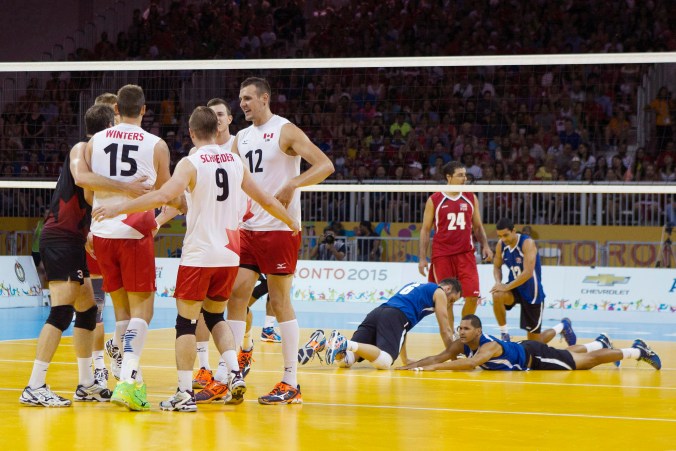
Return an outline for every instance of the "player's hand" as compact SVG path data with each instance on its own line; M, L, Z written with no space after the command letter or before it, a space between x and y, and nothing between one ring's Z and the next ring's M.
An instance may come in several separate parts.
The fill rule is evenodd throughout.
M419 272L422 276L427 276L427 274L428 264L426 260L422 260L418 262L418 266Z
M293 234L292 235L294 236L301 232L301 226L299 222L294 220L292 224L287 224L292 231L293 231Z
M277 192L274 196L286 209L291 202L296 189L295 185L291 184L290 182L286 182Z
M138 197L151 191L153 187L147 183L148 176L143 176L138 179L128 184L129 193L133 198Z
M104 219L113 218L120 214L120 208L115 206L99 206L92 211L92 218L97 221L100 221Z
M89 231L85 245L85 249L88 254L93 258L97 258L95 256L93 245L93 234Z
M507 284L500 283L496 283L490 291L490 293L501 292L506 292L511 291L509 290L511 289L507 288Z
M492 250L488 247L483 247L482 250L483 261L486 262L491 262L493 259L494 254L493 254Z

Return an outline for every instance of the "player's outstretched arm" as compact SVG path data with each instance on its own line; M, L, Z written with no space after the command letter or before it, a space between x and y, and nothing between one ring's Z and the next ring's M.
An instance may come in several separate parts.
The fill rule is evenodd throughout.
M430 365L424 365L412 368L426 371L447 370L453 370L457 371L462 370L472 370L486 362L492 357L502 353L502 347L494 341L481 346L475 355L469 358L447 361ZM461 343L458 339L455 343Z
M243 166L243 171L242 190L253 200L274 217L284 222L293 232L300 232L300 223L294 218L289 215L286 209L281 202L267 192L260 188L253 179L247 167Z
M174 174L168 182L163 185L159 190L148 193L131 201L121 204L106 206L98 206L92 213L92 217L97 220L114 217L120 214L127 214L137 212L142 212L168 204L173 200L182 195L187 187L194 185L196 171L190 160L184 159L176 166Z
M450 324L448 312L449 307L452 308L452 306L449 306L449 302L445 292L440 288L434 291L435 314L439 327L440 334L445 346L450 347L453 341L453 336L452 325Z
M455 341L443 351L437 355L429 356L397 368L397 370L407 370L415 368L428 366L451 360L455 360L459 354L463 351L463 345L459 341Z
M472 217L473 227L473 231L475 235L481 246L482 257L484 261L491 261L493 258L493 253L490 248L485 230L482 222L481 213L478 200L475 196L474 201L474 208Z

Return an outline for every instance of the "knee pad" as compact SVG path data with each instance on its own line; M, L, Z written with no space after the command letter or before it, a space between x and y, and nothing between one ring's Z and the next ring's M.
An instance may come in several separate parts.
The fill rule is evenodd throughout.
M205 323L210 333L216 325L220 322L225 321L224 317L224 313L212 313L202 310L202 311L204 317Z
M252 293L252 297L255 299L258 299L267 293L268 293L268 287L267 280L265 279L260 282L254 289Z
M185 335L195 335L197 326L197 320L191 320L183 317L177 314L175 329L176 329L176 338Z
M96 322L98 309L96 306L92 306L91 308L83 312L76 312L75 323L74 327L92 331L96 328Z
M384 351L381 351L377 359L371 362L376 369L389 369L393 363L393 359L390 354Z
M51 325L63 332L68 328L73 318L74 308L72 305L60 305L58 306L51 307L49 315L46 321L46 323Z

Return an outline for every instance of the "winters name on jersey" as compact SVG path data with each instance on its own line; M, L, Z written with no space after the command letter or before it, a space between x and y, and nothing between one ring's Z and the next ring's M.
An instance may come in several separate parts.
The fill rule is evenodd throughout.
M106 138L120 139L124 140L128 140L143 141L144 139L144 134L137 132L126 132L118 130L112 129L107 129L105 133Z

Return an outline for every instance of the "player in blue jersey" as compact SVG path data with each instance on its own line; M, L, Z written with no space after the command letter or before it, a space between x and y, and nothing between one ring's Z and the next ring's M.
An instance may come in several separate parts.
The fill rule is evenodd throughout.
M515 231L514 224L509 218L501 218L496 225L497 234L499 238L494 258L494 270L495 284L491 291L493 298L493 309L501 334L501 338L504 342L510 340L506 317L506 311L511 309L517 304L521 305L520 327L527 331L527 339L545 343L551 341L557 334L561 333L569 346L576 345L576 336L572 328L571 321L567 318L563 318L560 323L544 332L541 331L544 309L545 294L542 286L540 258L534 240L527 235ZM508 269L508 283L502 283L502 267L503 263Z
M326 347L326 363L339 362L340 366L349 367L357 361L368 360L378 369L389 369L401 353L403 363L408 363L405 346L406 334L426 316L435 313L441 337L446 347L450 346L453 338L452 328L449 321L448 310L461 295L462 289L458 279L449 278L437 283L410 283L401 288L395 295L368 314L350 340L334 329L327 343L322 330L315 331L306 345L299 350L299 363L304 364Z
M564 350L550 347L538 341L528 340L517 342L503 341L483 333L481 321L476 315L467 315L462 318L458 331L461 339L455 341L440 354L422 359L399 368L419 371L446 370L471 370L477 367L487 370L512 371L539 370L586 370L601 364L615 362L625 359L633 359L647 363L657 370L661 368L660 358L646 343L639 339L635 340L630 348L613 349L609 338L604 333L588 344L571 346ZM466 358L458 359L458 354L464 354Z

